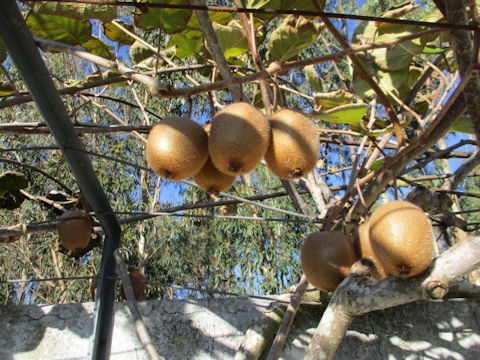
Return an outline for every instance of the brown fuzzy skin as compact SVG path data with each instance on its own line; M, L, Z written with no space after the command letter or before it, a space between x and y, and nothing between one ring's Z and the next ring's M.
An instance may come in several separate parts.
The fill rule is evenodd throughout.
M301 113L290 109L283 109L276 112L269 118L271 129L271 137L269 146L265 154L265 160L268 166L275 175L282 179L294 179L309 173L313 170L318 160L319 146L319 136L317 127L313 120Z
M216 192L222 192L228 190L233 184L235 182L236 176L228 175L221 172L215 167L210 158L209 157L207 161L199 172L193 176L193 179L198 186L203 190L209 192L215 193Z
M309 234L304 243L301 249L301 262L303 271L308 281L315 287L324 291L334 291L343 279L349 274L351 266L357 259L353 245L342 232L320 231Z
M211 159L217 169L226 174L233 176L248 173L256 167L263 157L268 146L270 135L270 127L266 116L253 106L244 102L239 102L227 106L215 114L212 120L211 124L209 140L209 148Z
M358 229L357 244L359 252L361 257L371 257L375 262L375 269L371 274L374 279L379 280L385 278L387 275L380 261L373 251L370 241L369 234L369 223L365 222L360 225Z
M146 148L146 154L148 165L160 176L166 179L177 181L190 177L199 171L206 161L208 157L208 138L207 134L201 125L190 119L183 117L167 117L159 124L153 127L150 132Z
M434 252L433 239L433 230L430 221L421 208L407 201L391 201L379 207L373 214L369 222L369 235L372 249L387 273L393 275L400 277L411 277L419 274L426 270L431 264Z
M137 299L142 299L144 295L144 292L146 287L146 283L144 282L146 278L145 274L141 271L139 270L135 270L137 271L133 271L129 272L129 275L134 294L136 300ZM124 300L126 300L126 296L122 284L121 289L121 295Z
M68 211L60 216L59 221L56 226L59 240L66 249L73 251L77 251L86 247L89 243L91 236L92 225L90 217L82 211ZM71 217L77 217L75 218L67 219Z
M96 297L97 290L98 284L98 278L92 278L90 282L90 293L92 301L95 301Z

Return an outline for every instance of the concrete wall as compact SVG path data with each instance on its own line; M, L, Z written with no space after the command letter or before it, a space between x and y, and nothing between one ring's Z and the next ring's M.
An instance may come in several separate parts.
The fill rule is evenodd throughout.
M435 302L423 302L372 313L356 319L336 354L335 359L389 359L480 359L480 302L476 300L447 300ZM259 319L270 302L240 298L236 299L189 301L144 301L140 303L140 309L157 351L167 359L231 359L251 322ZM0 360L23 359L83 359L88 357L89 343L93 327L93 303L39 306L14 306L0 307ZM111 359L149 359L137 339L127 308L123 303L117 303L115 309L115 323ZM323 307L304 307L296 318L283 359L301 359L302 354L323 311Z

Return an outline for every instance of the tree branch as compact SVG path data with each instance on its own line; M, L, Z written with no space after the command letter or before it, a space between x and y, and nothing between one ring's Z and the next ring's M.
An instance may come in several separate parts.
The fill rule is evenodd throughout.
M146 85L152 94L158 96L163 91L168 90L168 87L164 84L150 76L137 72L124 65L114 62L93 54L83 49L57 42L34 37L35 43L44 51L56 51L68 53L83 59L121 74L130 79Z
M450 190L455 190L460 183L465 179L474 168L480 164L480 150L477 149L472 156L465 161L455 172L452 178L448 180L447 188Z
M471 63L477 63L475 56L479 54L474 54L474 50L472 44L472 39L469 32L462 30L451 29L450 32L450 39L451 43L462 79L469 74L469 68ZM464 94L469 114L478 139L480 140L480 76L476 73L471 76L470 81L466 84ZM444 0L446 13L446 17L449 23L464 25L468 23L468 18L465 6L459 6L458 0Z
M209 16L207 11L201 10L194 10L200 25L209 49L214 59L220 73L225 80L231 81L233 78L230 69L226 60L222 49L219 43ZM230 89L234 101L237 102L241 101L242 97L242 91L241 86L232 86ZM205 5L203 0L190 0L190 4L198 6L201 5Z
M392 123L399 146L404 142L405 138L404 132L391 101L379 86L369 74L354 53L348 55L355 69L363 80L365 80L377 95L380 103L384 105ZM348 39L343 36L332 23L329 18L320 15L320 17L330 32L341 45L345 49L351 48ZM319 6L316 0L311 0L311 2L317 11L321 12L322 10Z
M460 95L468 79L464 78L448 101L427 130L418 138L391 158L386 159L383 166L359 181L364 185L367 181L373 180L363 194L368 208L374 203L385 188L397 175L408 164L436 143L438 139L445 135L453 124L460 119L466 108L466 103L464 97ZM366 210L361 203L357 202L351 212L353 220L357 219Z

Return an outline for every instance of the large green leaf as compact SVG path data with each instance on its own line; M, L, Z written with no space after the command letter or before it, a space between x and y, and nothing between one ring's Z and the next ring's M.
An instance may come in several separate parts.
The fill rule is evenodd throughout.
M8 171L0 174L0 208L12 210L19 207L23 201L24 201L25 197L19 190L26 188L28 185L28 181L24 175L20 173Z
M243 3L246 8L257 9L277 9L281 8L282 2L282 0L244 0ZM253 15L261 19L267 19L276 16L272 14L268 14L256 13Z
M130 48L130 57L133 63L137 64L149 57L155 54L155 52L138 41L135 41L131 47Z
M391 92L398 96L399 94L399 89L407 82L409 75L409 66L396 71L384 71L374 64L373 65L373 70L379 86L385 93ZM354 93L359 96L367 99L372 97L374 93L369 84L363 79L359 75L355 70L353 73L353 83ZM369 69L369 64L363 56L356 56L366 69Z
M188 10L169 8L157 8L149 7L144 11L137 10L134 16L135 25L145 30L155 29L160 27L162 29L167 33L172 34L182 31L186 26L192 16L192 11ZM140 2L149 3L176 5L189 5L189 0L143 0Z
M451 127L449 131L452 132L458 132L470 134L475 134L475 130L472 123L470 118L468 117L463 117L458 121Z
M232 21L227 25L223 25L215 23L212 24L217 37L219 43L224 53L225 58L228 60L232 58L236 57L247 51L249 47L246 35L241 25L239 25L237 21Z
M408 1L403 3L395 5L386 10L381 16L381 17L392 18L400 18L408 14L413 11L419 7L419 5L414 3L415 2Z
M203 38L191 38L186 36L182 33L172 35L167 46L169 47L174 46L176 47L176 56L181 59L192 56L199 52L203 45Z
M288 1L282 1L282 5L281 9L289 10L308 11L316 11L315 7L312 4L311 0L292 0ZM315 2L317 2L321 9L324 9L325 4L326 0L319 0Z
M316 70L314 65L309 65L304 67L304 73L306 78L310 84L313 90L320 92L323 88L322 85L321 80Z
M27 24L29 27L32 34L45 39L56 41L75 46L88 41L91 35L91 23L87 20L79 20L53 15L42 15L29 12L26 19Z
M301 51L313 43L317 37L317 29L312 21L309 20L302 16L295 17L297 16L289 15L282 23L279 27L272 32L271 37L267 44L268 49L272 55L277 61L282 62L296 58Z
M114 47L103 42L96 37L95 36L91 36L91 38L86 42L82 43L82 45L86 50L95 55L111 60L115 60L116 56L110 51L114 49Z
M128 45L132 45L136 40L121 30L111 22L103 23L104 32L105 36L109 39L115 42L119 42L121 44ZM120 21L117 21L120 25L128 30L132 33L135 33L134 26L126 24Z
M315 113L311 114L313 118L321 120L326 122L337 123L352 125L357 125L365 114L368 108L368 104L348 104L333 108L327 111Z
M422 52L424 45L411 41L407 41L399 44L392 49L384 48L372 50L369 54L377 66L383 70L392 71L399 70L410 65L411 60L413 56ZM389 26L379 28L372 22L368 23L362 22L355 30L351 41L356 44L375 42L388 41L396 39L400 37L411 35L421 30L419 27L407 26L399 24L388 24Z
M324 111L332 108L351 103L353 98L353 94L349 93L342 89L338 90L325 93L314 93L315 104L319 107Z
M117 16L117 7L115 6L99 4L79 4L55 2L43 2L41 3L28 1L27 4L32 7L33 11L38 14L62 16L79 20L87 20L93 18L108 22L116 18Z

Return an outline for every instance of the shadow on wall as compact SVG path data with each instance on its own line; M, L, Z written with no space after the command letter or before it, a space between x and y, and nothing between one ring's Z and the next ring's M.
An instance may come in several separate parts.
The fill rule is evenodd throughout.
M333 360L372 360L383 359L387 360L442 359L469 360L480 359L480 300L451 299L442 301L413 303L381 311L373 312L355 319ZM296 318L293 331L294 340L289 339L287 352L282 359L300 359L321 317L322 310L303 312Z
M246 298L227 298L229 299L177 300L163 300L159 302L145 302L141 304L140 310L152 340L158 352L167 359L203 359L207 358L216 359L232 359L243 339L245 333L253 320L263 316L262 312L268 305L269 301L252 301Z
M68 343L70 338L89 338L93 330L93 315L87 311L84 307L76 304L64 304L60 305L20 305L4 306L0 307L0 317L2 325L0 329L0 359L11 360L18 354L22 354L29 358L34 358L37 351L43 354L47 353L45 347L49 345L43 342L44 337L48 336L48 333L59 331L62 335L58 337L58 343L54 342L50 345L54 348L61 342ZM70 360L76 357L75 352L72 348ZM84 354L78 353L80 359ZM54 359L54 350L51 354ZM40 355L37 359L43 359Z

